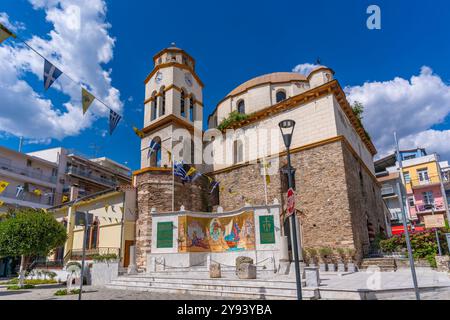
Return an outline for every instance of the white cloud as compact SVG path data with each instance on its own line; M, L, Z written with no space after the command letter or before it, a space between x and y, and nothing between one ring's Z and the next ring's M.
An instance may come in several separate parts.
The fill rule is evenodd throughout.
M11 31L16 32L20 30L24 30L26 25L20 22L16 22L12 23L9 18L9 16L8 14L4 12L0 12L0 23L1 23L5 26Z
M43 81L43 59L24 46L8 41L0 47L0 92L0 131L41 141L48 138L61 139L65 137L78 135L84 129L89 128L98 117L108 117L108 110L96 101L86 116L82 115L81 100L81 89L65 75L61 76L49 90L58 90L69 99L62 105L55 105L44 93L42 89L36 90L23 80L30 72ZM106 6L104 0L29 0L35 10L45 10L47 21L54 27L45 38L34 36L26 41L35 48L76 81L81 83L100 99L120 113L124 104L120 101L120 92L111 85L111 69L105 69L104 65L111 62L115 40L108 33L110 26L105 20ZM3 12L0 16L7 17Z
M320 66L316 64L304 63L305 64L300 64L294 67L292 71L298 73L308 76L311 71Z
M445 158L450 158L450 130L439 131L430 129L435 125L442 123L450 111L450 86L443 82L439 76L433 73L431 68L423 65L419 75L412 76L409 80L398 77L390 81L378 82L367 82L360 86L349 87L345 89L350 102L361 101L365 107L363 123L373 140L379 152L379 156L383 156L394 150L393 132L396 131L400 139L400 148L406 148L425 147L429 153L436 152Z

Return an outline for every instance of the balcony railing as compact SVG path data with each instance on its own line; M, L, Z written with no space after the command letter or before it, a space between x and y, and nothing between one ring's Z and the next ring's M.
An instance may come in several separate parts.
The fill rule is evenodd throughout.
M400 215L401 217L401 212L402 212L400 208L389 208L389 211L391 216L391 220L399 220Z
M2 162L0 162L0 170L3 170L11 172L16 174L21 175L32 178L38 180L52 183L56 183L56 178L57 177L44 175L42 172L28 168L18 167Z
M67 169L66 173L69 174L78 176L92 180L99 183L113 187L117 185L117 183L108 179L102 178L94 175L86 171L71 167Z
M428 206L431 206L426 204L424 205L416 205L416 209L417 213L430 213L434 210L435 211L440 211L445 210L445 208L444 204L440 203L438 204L432 204L432 209Z
M44 192L41 196L37 196L36 194L28 192L24 192L18 197L16 197L16 193L15 190L5 190L4 192L0 194L0 197L3 197L14 200L19 201L31 202L32 203L39 204L47 206L52 206L54 203L54 196L53 194L49 195L45 195L45 193Z
M414 188L418 188L425 187L427 186L440 184L440 176L438 175L432 175L434 176L430 176L425 179L415 178L417 179L411 179L408 181L406 182L408 183Z

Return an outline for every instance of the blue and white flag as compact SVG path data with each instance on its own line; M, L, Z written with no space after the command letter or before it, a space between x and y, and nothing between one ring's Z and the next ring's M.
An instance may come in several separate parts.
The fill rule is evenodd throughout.
M22 185L18 185L20 186L17 186L16 191L16 198L19 198L24 192L24 187Z
M113 132L117 126L122 117L117 113L112 110L110 110L110 134L111 136Z
M220 183L216 181L215 180L212 184L212 188L210 192L210 194L212 194L214 190L218 187Z
M53 83L61 76L62 72L51 63L47 60L45 60L44 71L44 86L45 90L48 90Z
M185 182L189 180L189 178L185 169L184 168L184 163L182 162L175 162L174 165L174 175L179 177L181 178L183 182Z
M150 158L154 152L160 150L161 146L160 144L153 140L152 139L149 146L148 155L147 153L147 158Z
M195 174L191 179L190 181L193 182L195 181L202 176L202 174L197 172L196 174L195 172Z

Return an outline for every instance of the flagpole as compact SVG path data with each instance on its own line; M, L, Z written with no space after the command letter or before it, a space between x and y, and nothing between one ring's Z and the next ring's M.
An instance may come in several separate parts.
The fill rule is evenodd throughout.
M174 161L173 146L173 135L171 138L171 158L172 176L172 212L175 212L175 174L174 164L175 160Z

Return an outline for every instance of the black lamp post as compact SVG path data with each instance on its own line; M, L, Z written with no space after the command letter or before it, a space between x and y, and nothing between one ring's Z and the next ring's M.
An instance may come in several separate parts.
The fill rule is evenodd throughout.
M294 120L284 120L279 123L279 125L283 139L285 145L287 150L288 169L288 183L289 189L293 188L293 174L294 170L291 166L290 149L292 138L293 132L296 124ZM295 257L294 261L296 278L297 292L297 296L298 300L302 300L302 293L301 280L299 260L299 253L296 222L296 214L294 213L290 216L291 222L291 227L292 243Z

